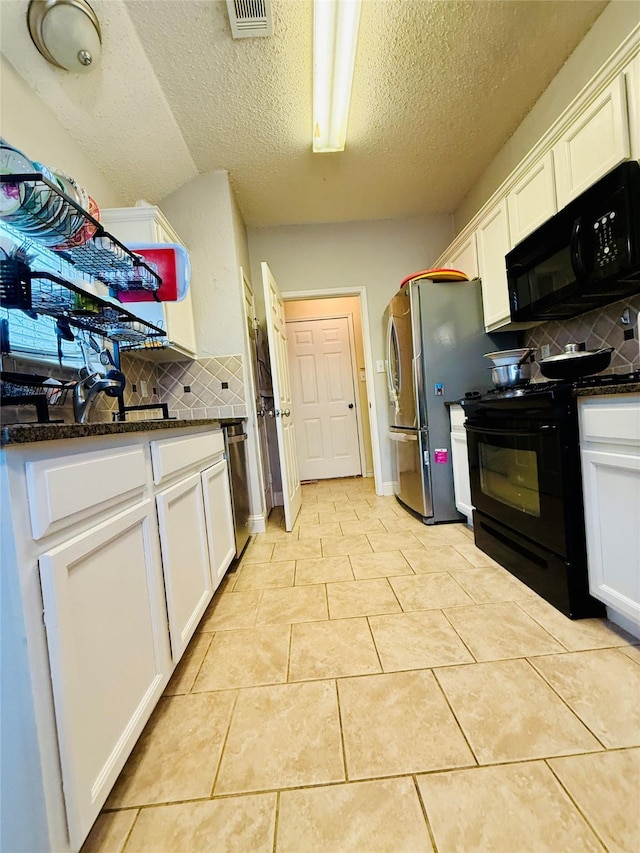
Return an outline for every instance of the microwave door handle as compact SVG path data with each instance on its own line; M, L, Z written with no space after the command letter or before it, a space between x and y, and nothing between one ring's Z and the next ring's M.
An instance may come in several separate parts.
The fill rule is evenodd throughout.
M578 217L574 222L571 231L569 248L572 267L577 279L585 279L586 273L583 252L583 240L582 217Z

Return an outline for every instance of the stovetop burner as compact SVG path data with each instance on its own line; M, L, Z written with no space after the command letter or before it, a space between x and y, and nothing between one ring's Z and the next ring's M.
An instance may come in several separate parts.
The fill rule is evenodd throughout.
M624 374L601 374L582 377L576 380L553 380L533 382L525 386L500 389L491 389L481 396L478 392L470 392L465 396L469 401L478 400L498 400L525 397L546 392L557 389L570 389L603 387L607 386L640 382L640 369Z

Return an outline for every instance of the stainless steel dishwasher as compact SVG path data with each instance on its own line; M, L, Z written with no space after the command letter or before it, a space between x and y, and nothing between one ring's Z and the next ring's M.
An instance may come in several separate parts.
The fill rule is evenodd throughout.
M230 476L234 522L236 551L236 559L240 557L249 539L249 514L250 516L248 473L246 446L247 437L243 420L221 421L225 439L225 444Z

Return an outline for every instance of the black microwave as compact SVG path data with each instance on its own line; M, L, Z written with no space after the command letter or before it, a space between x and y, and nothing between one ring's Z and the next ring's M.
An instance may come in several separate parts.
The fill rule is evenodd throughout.
M506 261L511 317L513 321L542 321L573 317L640 291L640 163L630 160L617 167L546 222L508 253Z

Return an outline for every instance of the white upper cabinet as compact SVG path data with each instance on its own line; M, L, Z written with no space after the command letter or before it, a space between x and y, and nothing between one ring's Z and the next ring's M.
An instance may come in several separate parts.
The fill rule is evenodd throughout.
M125 307L133 313L150 322L162 325L167 331L168 346L164 349L141 350L136 353L141 356L148 356L158 361L176 360L196 357L196 340L191 293L191 289L181 302L151 302L127 303ZM154 205L129 208L112 208L101 211L101 222L113 235L126 244L131 243L183 243L162 212Z
M476 235L479 271L482 284L482 297L485 328L489 331L500 327L510 322L510 312L505 261L505 256L510 248L507 200L503 198L487 212L477 225Z
M640 53L626 66L623 72L625 78L629 121L630 153L631 159L640 160Z
M475 233L464 234L463 239L458 239L448 248L441 266L447 268L457 269L467 274L470 280L478 277L478 263L476 246Z
M619 74L607 88L585 106L562 135L553 148L558 205L560 209L589 187L601 177L630 156L629 129L626 96L625 74Z
M556 192L553 168L553 156L550 150L522 176L513 187L507 198L509 216L510 242L512 248L553 215L557 212Z

